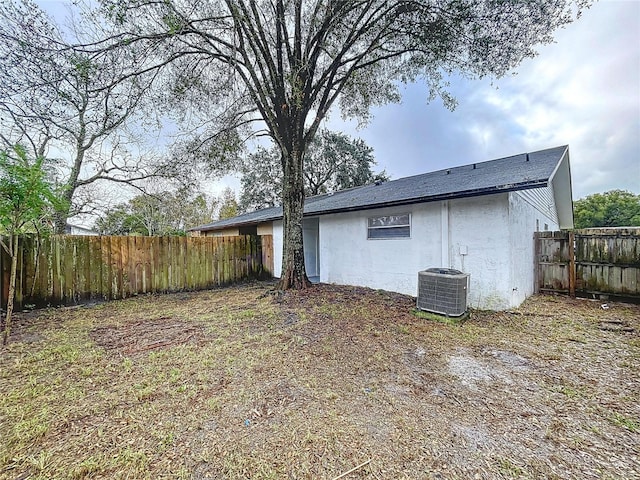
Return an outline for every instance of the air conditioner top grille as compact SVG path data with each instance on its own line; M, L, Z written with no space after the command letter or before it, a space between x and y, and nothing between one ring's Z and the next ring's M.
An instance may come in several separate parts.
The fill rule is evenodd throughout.
M441 275L467 275L462 272L458 270L447 268L429 268L423 271L423 272L440 274Z

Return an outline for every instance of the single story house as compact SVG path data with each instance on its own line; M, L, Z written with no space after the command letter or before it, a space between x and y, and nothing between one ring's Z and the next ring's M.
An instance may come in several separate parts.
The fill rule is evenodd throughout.
M69 235L97 236L100 235L99 232L87 227L83 226L75 225L67 223L65 227L65 233Z
M476 308L501 310L515 307L534 292L534 231L573 229L572 195L568 145L452 168L307 198L305 202L303 231L307 274L313 281L364 286L412 295L417 295L418 272L432 267L453 268L469 274L468 305ZM281 272L283 237L282 207L271 207L190 229L193 235L220 235L273 234L274 275L278 277Z

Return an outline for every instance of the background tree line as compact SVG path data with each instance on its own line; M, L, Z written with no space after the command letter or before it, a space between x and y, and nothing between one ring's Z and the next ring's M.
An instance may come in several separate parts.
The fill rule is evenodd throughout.
M640 227L640 196L627 191L617 190L613 190L603 193L597 193L578 200L574 202L574 225L576 229L602 227L629 227L633 226Z
M212 197L202 193L194 194L185 189L174 191L164 191L153 194L143 194L136 196L127 202L117 205L98 218L95 225L96 230L102 235L139 235L148 236L185 235L188 228L209 223L220 219L227 218L237 215L238 205L233 191L227 187L219 197Z

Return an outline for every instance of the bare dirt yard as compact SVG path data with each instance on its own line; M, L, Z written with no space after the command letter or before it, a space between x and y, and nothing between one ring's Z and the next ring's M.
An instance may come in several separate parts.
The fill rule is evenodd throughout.
M0 352L0 478L5 479L379 479L640 479L640 306L609 302L605 310L599 302L547 296L533 297L517 310L498 313L476 311L461 325L415 316L412 297L361 288L319 285L306 292L272 293L273 283L254 283L211 291L140 297L93 306L51 309L17 315L12 342Z

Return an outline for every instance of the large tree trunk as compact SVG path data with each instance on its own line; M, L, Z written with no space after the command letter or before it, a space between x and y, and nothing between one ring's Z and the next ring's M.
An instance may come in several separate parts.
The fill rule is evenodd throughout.
M62 203L57 207L57 211L54 214L54 234L65 234L68 218L70 214L73 197L78 186L78 180L81 168L83 164L85 152L92 145L93 139L86 143L86 138L85 127L83 126L81 131L77 140L77 151L73 167L70 172L69 177L63 190L61 197ZM83 115L81 115L81 120L83 119Z
M278 288L283 290L290 289L307 289L311 284L306 274L304 261L303 228L304 190L302 148L294 148L283 157L283 247L282 270Z
M19 248L18 247L18 236L13 236L10 243L11 257L11 270L6 314L3 327L3 345L7 344L10 336L11 328L12 316L14 305L15 292L17 273L17 265Z
M69 215L64 212L59 211L54 213L54 234L66 234L66 228L68 216Z
M67 187L62 195L62 200L61 205L57 206L53 215L54 225L54 234L65 234L67 223L71 208L71 204L75 188L68 186Z

